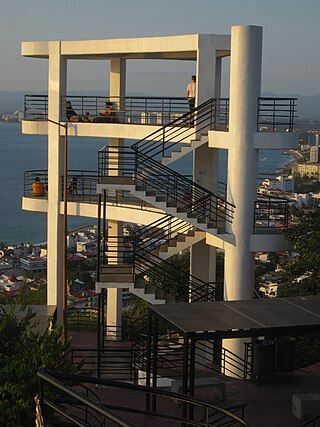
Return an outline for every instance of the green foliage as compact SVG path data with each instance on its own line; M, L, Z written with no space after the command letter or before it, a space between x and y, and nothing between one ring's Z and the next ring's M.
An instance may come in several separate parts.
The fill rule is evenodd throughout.
M295 227L287 229L284 233L286 238L290 244L299 255L296 259L292 260L289 264L283 266L286 278L286 283L279 290L279 296L310 295L320 295L320 209L318 205L313 211L307 212L298 209L295 213L299 224ZM306 273L309 277L298 284L296 279Z
M190 254L188 253L182 255L176 255L156 266L155 266L146 273L149 278L150 283L163 291L175 296L177 299L188 300L189 290L190 259Z
M41 333L37 331L37 323L35 319L35 313L25 309L21 317L15 316L13 306L9 309L0 306L0 425L8 427L27 427L35 425L35 410L34 399L38 391L38 380L36 375L39 370L46 369L68 371L72 370L70 359L60 357L69 348L70 340L63 343L61 338L62 328L56 323L50 323L47 330Z
M83 282L85 283L85 289L94 289L95 283L91 276L89 272L94 271L95 271L96 268L95 261L86 261L79 264L74 267L69 262L68 265L68 280L71 281L78 279Z

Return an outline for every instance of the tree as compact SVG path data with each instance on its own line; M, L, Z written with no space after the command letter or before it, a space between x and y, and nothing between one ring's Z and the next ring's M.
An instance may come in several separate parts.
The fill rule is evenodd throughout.
M287 229L284 233L286 238L290 244L298 254L292 261L284 266L284 270L286 278L286 282L279 290L279 296L308 295L320 295L320 207L316 206L312 211L306 212L302 210L296 210L295 214L297 218L298 222L297 226ZM303 275L309 276L302 281L298 283L297 279Z
M63 342L61 338L62 328L58 323L50 321L46 332L37 331L37 323L35 319L36 314L29 309L23 308L22 317L16 315L13 306L9 308L0 307L0 425L10 427L27 427L35 425L35 410L34 399L38 391L37 371L45 369L71 372L73 368L69 359L61 356L69 349L70 340Z

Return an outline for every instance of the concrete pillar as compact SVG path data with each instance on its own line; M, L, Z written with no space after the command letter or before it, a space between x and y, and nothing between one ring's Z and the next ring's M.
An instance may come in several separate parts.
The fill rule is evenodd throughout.
M47 305L57 305L57 317L61 323L63 319L62 307L63 299L63 284L64 280L63 273L64 255L63 257L64 239L63 217L60 213L61 187L61 178L63 171L64 140L63 135L64 129L52 123L48 123L48 204L47 227L47 246L49 262L47 268ZM61 120L61 96L65 96L66 90L67 59L61 56L60 47L60 42L49 42L49 75L48 98L48 118L59 123Z
M216 59L216 51L209 46L205 45L200 36L197 60L197 100L196 105L199 105L207 100L216 96L221 93L221 62ZM217 189L219 157L219 149L209 149L206 143L194 151L193 166L193 180L198 184L216 193ZM215 270L216 260L216 249L202 241L190 249L190 270L192 275L207 282L214 282L216 278Z
M253 231L254 209L254 202L257 192L258 150L253 148L254 134L257 129L257 108L261 87L262 28L253 26L234 26L231 32L230 92L229 131L233 137L228 156L228 201L236 206L233 222L229 230L235 235L235 246L228 246L225 252L225 285L224 294L225 300L247 300L253 298L254 284L254 254L250 252L250 237ZM227 348L242 357L243 353L243 347L242 340L228 340Z
M115 289L108 289L107 294L107 325L113 326L107 331L109 338L117 339L121 339L120 329L122 325L122 289L113 288ZM120 98L125 96L126 72L126 64L125 60L118 58L111 59L110 74L110 98L117 106L120 112L124 104L124 100ZM124 147L124 140L119 138L109 138L109 147L113 147L114 155L112 156L112 160L114 167L116 163L121 164L121 155L117 154L118 150ZM123 236L123 223L121 222L108 220L108 234L111 236ZM116 245L121 248L122 243L120 240ZM118 174L117 170L113 170L114 174ZM113 242L113 248L115 245Z
M217 189L219 154L219 150L208 148L206 143L194 151L193 174L194 182L216 193ZM215 270L216 258L216 248L206 244L204 240L197 244L192 246L190 250L190 270L192 275L206 282L214 282L216 278Z
M228 185L227 190L228 200L236 206L233 222L230 229L235 236L236 245L226 250L225 293L225 300L238 300L249 299L253 298L254 254L250 252L250 237L253 231L254 205L257 192L258 150L254 148L254 135L257 129L257 108L261 87L262 28L251 26L237 26L232 28L231 37L230 91L230 103L229 130L233 137L233 142L229 148L228 161Z

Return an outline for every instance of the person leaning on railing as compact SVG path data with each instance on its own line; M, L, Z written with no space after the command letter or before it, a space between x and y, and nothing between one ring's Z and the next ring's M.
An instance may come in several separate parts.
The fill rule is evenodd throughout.
M38 197L45 195L44 194L44 184L41 182L39 177L36 177L35 180L32 185L32 190L33 196Z

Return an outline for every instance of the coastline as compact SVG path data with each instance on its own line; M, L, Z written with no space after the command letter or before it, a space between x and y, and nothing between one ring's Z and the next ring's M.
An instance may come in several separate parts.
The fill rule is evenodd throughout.
M286 150L281 154L286 155L294 156L293 157L293 159L283 165L282 168L276 173L281 173L290 168L291 170L298 162L298 160L303 156L297 150L289 149L287 150Z

